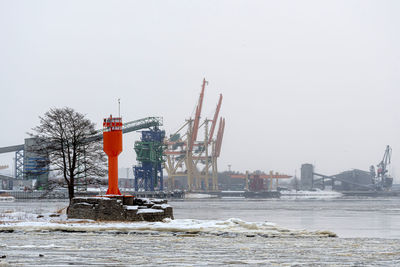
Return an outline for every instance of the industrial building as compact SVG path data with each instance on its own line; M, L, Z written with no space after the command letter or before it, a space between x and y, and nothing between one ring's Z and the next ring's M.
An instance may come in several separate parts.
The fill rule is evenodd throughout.
M306 163L301 166L301 190L311 190L316 188L325 189L328 185L332 190L341 191L389 191L393 183L393 178L388 175L388 165L390 164L391 156L391 150L390 146L387 146L384 153L383 158L377 165L377 171L375 171L375 166L371 165L369 171L365 171L357 169L342 172L335 175L326 175L315 172L313 164Z

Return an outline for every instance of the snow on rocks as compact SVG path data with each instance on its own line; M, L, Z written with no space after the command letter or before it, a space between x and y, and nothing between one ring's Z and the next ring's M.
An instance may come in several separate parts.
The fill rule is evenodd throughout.
M173 219L173 211L171 206L167 204L167 201L159 199L153 200L145 198L136 198L132 196L108 196L104 197L75 197L72 201L67 212L68 218L97 220L106 221L161 221L166 218L170 218Z

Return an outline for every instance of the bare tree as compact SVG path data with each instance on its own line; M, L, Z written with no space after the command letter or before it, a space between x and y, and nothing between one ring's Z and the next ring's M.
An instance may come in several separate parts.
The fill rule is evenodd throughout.
M55 171L63 177L68 189L69 199L71 201L75 193L75 186L82 182L93 183L94 179L105 176L106 172L106 158L102 148L102 142L90 141L88 137L96 133L94 124L82 114L69 107L63 108L54 108L45 113L43 117L40 117L40 125L32 129L34 133L29 134L36 139L37 148L35 152L48 159L47 162L51 170Z

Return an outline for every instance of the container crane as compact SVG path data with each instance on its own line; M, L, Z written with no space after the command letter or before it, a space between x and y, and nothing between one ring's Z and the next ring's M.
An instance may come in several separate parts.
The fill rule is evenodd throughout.
M171 135L169 139L165 141L167 148L164 153L166 156L165 168L168 173L168 185L169 189L175 189L175 177L187 177L187 190L210 190L218 190L217 181L217 169L216 162L220 153L225 120L221 119L216 138L214 140L214 135L218 122L218 118L222 103L222 94L220 94L216 109L212 120L206 119L200 123L202 109L204 98L205 87L208 83L204 78L203 81L194 119L187 120L183 126L175 133ZM204 140L197 141L199 129L204 127ZM210 170L212 166L212 187L209 186ZM186 133L179 133L185 129ZM212 126L209 128L210 121Z
M189 152L191 152L193 150L193 146L197 139L198 132L201 115L202 108L204 96L205 85L209 83L204 79L203 80L202 89L200 95L198 104L196 108L196 112L194 121L193 126L190 144L189 148Z
M387 168L391 161L392 148L388 145L387 145L381 162L377 165L377 171L374 182L375 182L376 187L381 190L384 189L388 189L392 186L393 180L393 178L388 176L387 174L388 170Z
M215 129L215 125L216 127L218 117L222 102L223 96L222 98L222 94L220 94L219 100L216 109L212 122L211 128L210 130L208 143L210 144L212 140Z

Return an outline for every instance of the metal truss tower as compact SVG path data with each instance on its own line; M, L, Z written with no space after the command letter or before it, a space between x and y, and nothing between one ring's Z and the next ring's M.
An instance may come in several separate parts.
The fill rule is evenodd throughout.
M15 152L15 178L18 179L23 179L24 177L24 149L20 149Z
M161 130L155 127L147 131L142 131L142 136L140 141L136 141L134 147L139 165L134 167L135 185L135 191L143 190L146 191L163 191L163 172L164 154L165 144L164 146L165 131Z

